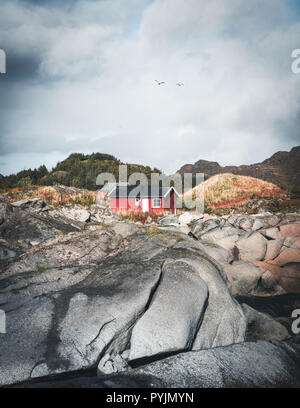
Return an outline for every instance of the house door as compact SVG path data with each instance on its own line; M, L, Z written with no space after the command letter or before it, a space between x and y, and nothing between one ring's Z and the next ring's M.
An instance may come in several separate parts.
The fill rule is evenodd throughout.
M149 212L149 202L148 198L146 198L144 199L143 197L142 202L142 211L145 212Z

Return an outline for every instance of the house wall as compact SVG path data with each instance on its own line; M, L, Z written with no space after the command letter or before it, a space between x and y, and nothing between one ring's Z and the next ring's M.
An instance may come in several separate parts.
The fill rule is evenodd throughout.
M128 211L138 211L142 212L142 200L140 199L137 206L135 202L135 198L110 198L110 208L114 211L118 212L123 211L123 212ZM173 192L168 199L161 199L161 208L152 208L152 199L148 197L149 212L154 212L159 214L163 212L168 212L175 213L175 195Z

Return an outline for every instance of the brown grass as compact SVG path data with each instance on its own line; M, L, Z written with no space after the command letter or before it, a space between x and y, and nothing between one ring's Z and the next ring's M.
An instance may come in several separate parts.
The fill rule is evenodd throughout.
M127 219L134 222L140 222L143 224L145 224L147 220L148 216L150 216L153 222L157 222L158 218L166 214L166 212L159 213L153 212L145 212L145 213L138 211L125 211L123 212L119 212L118 214L121 220L123 220Z
M0 191L0 192L8 197L6 201L10 203L16 201L28 198L39 197L43 199L46 203L53 206L58 207L69 204L72 205L79 204L84 207L88 207L91 205L96 203L96 194L97 192L80 189L76 189L62 186L32 186L29 191L25 191L20 188L14 188Z
M204 196L205 206L213 210L224 208L234 208L245 204L254 198L288 198L288 192L281 189L277 186L271 183L258 179L252 177L235 175L227 173L223 174L215 175L204 182ZM193 190L187 193L189 196L191 193L194 200L196 196L196 186Z

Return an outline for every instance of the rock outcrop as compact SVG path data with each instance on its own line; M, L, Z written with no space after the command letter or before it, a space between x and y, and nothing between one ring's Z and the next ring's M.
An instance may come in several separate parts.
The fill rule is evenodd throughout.
M122 388L126 387L133 388L139 387L148 388L266 388L282 387L300 388L300 346L286 342L278 342L257 341L238 344L206 350L178 354L152 363L132 372L102 377L84 377L65 380L54 380L47 382L26 385L24 386L36 388L43 387L49 388L56 387L81 388L79 387L106 388L111 387Z
M81 206L52 208L38 198L12 204L0 202L0 254L1 258L0 287L0 307L6 314L6 333L0 333L0 348L1 362L0 385L39 382L51 376L72 376L74 372L97 372L100 379L82 380L82 384L103 386L134 385L179 387L282 386L298 386L299 360L294 356L299 352L298 339L291 330L291 313L300 306L299 295L268 296L290 291L291 284L299 281L298 268L299 228L297 220L290 221L268 214L257 216L203 217L195 214L163 217L157 225L142 225L120 220L106 208L95 206L85 209ZM261 365L256 365L257 355L261 360ZM78 384L74 378L70 384ZM264 370L268 366L268 376Z
M227 278L219 264L213 260L197 242L183 233L167 231L117 221L112 227L99 225L96 231L89 230L57 236L26 251L21 257L9 263L0 276L0 305L7 315L7 332L0 343L1 363L0 383L4 385L57 374L98 367L99 374L126 370L127 365L141 359L156 358L161 355L187 350L221 346L243 341L246 330L246 320L241 307L232 297L226 286Z

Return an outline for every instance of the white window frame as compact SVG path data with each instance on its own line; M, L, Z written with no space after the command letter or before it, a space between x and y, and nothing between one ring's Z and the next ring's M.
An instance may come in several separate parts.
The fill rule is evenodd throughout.
M152 208L161 208L161 198L155 197L157 198L152 198ZM159 200L159 205L157 205L155 204L155 200Z

